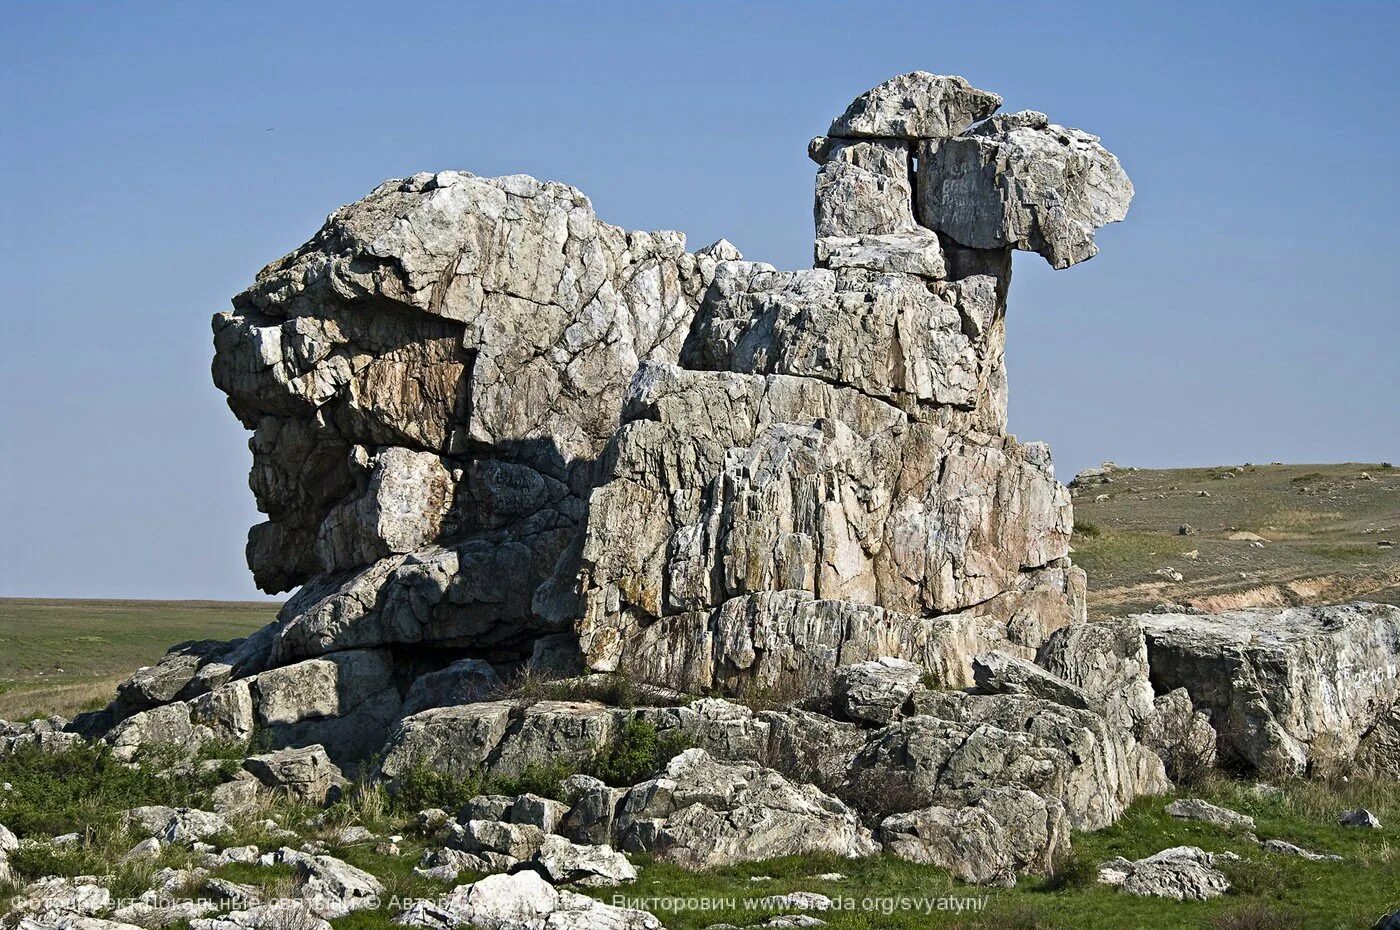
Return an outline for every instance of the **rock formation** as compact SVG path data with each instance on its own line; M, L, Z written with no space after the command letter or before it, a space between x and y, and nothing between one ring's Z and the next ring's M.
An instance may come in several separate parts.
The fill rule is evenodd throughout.
M1157 719L1140 626L1120 630L1084 624L1083 573L1069 561L1070 495L1055 479L1047 447L1006 434L1005 320L1013 249L1037 251L1057 268L1094 256L1093 230L1123 217L1133 190L1117 161L1094 138L1030 112L993 117L1001 99L955 78L915 71L865 92L808 149L816 163L814 268L788 272L745 259L725 240L691 253L679 233L630 232L600 222L583 194L562 184L444 172L391 181L334 214L307 244L266 268L215 322L214 380L252 436L251 491L267 519L249 532L247 563L264 591L296 590L273 624L237 643L185 643L126 684L105 718L85 726L129 758L150 742L257 741L231 803L270 787L316 799L338 792L343 768L395 781L422 764L447 774L519 774L542 761L582 768L639 722L694 747L626 789L579 782L572 807L526 797L463 816L451 852L422 866L444 871L528 863L545 875L572 876L611 862L601 843L705 868L751 854L889 849L984 883L1048 868L1075 830L1110 824L1136 795L1167 789L1161 760L1137 740ZM515 700L501 685L526 668L557 676L615 672L656 699L636 709L576 698ZM758 712L718 699L685 704L666 695L788 695L782 708ZM826 716L792 704L827 694Z
M364 756L401 714L457 701L438 692L477 686L426 677L459 660L479 660L471 681L531 663L560 672L624 670L635 679L684 690L731 693L750 687L817 688L839 665L890 657L911 661L948 685L972 685L971 655L994 652L1029 661L1051 632L1083 618L1083 574L1069 562L1070 504L1044 446L1007 436L1004 347L1011 250L1036 249L1058 268L1093 256L1092 230L1122 217L1133 190L1117 161L1091 137L1029 112L992 117L1001 100L958 79L914 71L863 93L808 150L817 161L815 268L790 272L745 260L724 240L690 254L681 234L630 232L602 223L577 189L520 176L485 178L449 171L390 181L332 215L310 242L266 268L215 322L214 380L252 436L251 489L267 520L250 530L247 557L257 583L269 592L297 589L273 625L237 644L190 643L128 683L113 710L115 744L138 745L152 728L195 738L274 732L271 746L322 743L336 760Z

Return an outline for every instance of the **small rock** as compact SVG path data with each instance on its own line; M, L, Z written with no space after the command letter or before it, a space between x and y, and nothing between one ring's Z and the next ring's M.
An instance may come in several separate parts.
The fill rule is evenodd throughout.
M1314 853L1282 840L1274 839L1262 842L1261 846L1271 852L1299 857L1311 861L1342 861L1342 856Z
M1178 900L1208 900L1224 894L1230 887L1227 877L1214 867L1218 857L1195 847L1173 847L1135 862L1119 857L1102 864L1099 870L1099 882L1118 886L1123 892L1139 896L1163 897Z
M1178 799L1167 805L1166 811L1169 815L1178 819L1204 821L1228 829L1254 830L1255 822L1253 818L1198 799Z
M160 840L154 837L150 837L138 843L127 852L121 859L121 863L134 863L142 861L153 861L159 858L162 846Z
M606 845L579 845L557 835L547 835L540 848L528 865L538 871L554 885L571 884L587 887L606 887L635 881L638 873L625 856Z
M1179 582L1183 581L1184 577L1180 572L1169 566L1154 571L1154 575L1165 578L1172 582Z
M770 910L819 911L829 910L834 906L831 898L818 893L799 891L786 894L767 896L758 900L757 907Z
M1362 808L1350 811L1344 811L1339 817L1338 822L1340 826L1374 829L1380 829L1382 825L1373 813L1366 809Z
M365 843L374 839L373 833L362 825L346 826L336 834L335 840L337 844L345 846Z
M1194 535L1196 532L1194 528L1189 524L1183 523L1178 528L1178 535L1183 536L1187 536Z

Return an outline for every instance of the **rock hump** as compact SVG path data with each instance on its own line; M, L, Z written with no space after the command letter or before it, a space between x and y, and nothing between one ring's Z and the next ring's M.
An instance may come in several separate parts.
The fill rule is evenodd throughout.
M806 689L848 664L898 658L957 688L973 684L973 655L1030 660L1053 631L1083 617L1083 573L1069 562L1070 496L1054 477L1048 448L1006 434L1005 321L1012 249L1037 250L1059 268L1093 255L1093 228L1124 217L1132 185L1097 139L1029 111L994 117L1002 99L959 78L912 71L862 93L816 142L815 268L785 271L744 257L726 240L692 252L681 233L629 231L601 221L582 192L561 183L445 171L389 181L332 214L309 242L268 266L214 321L214 380L251 436L251 490L266 520L250 530L246 557L258 586L269 592L296 590L274 624L239 643L176 652L124 688L112 741L133 746L155 728L198 738L258 734L269 746L321 743L336 760L372 753L400 717L529 664L556 672L621 671L655 686L725 694L756 686Z

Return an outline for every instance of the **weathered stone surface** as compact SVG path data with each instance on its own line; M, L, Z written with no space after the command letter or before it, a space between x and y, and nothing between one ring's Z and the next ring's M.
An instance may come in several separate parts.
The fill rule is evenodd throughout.
M936 235L926 230L914 230L909 232L884 235L836 236L817 239L815 246L815 265L833 270L854 269L876 272L912 275L935 280L942 279L948 276L942 248Z
M1098 251L1092 237L1096 228L1125 218L1134 190L1118 159L1100 144L1097 137L1050 123L1044 114L1026 111L994 117L963 135L918 144L918 222L971 248L994 249L1007 246L1040 253L1054 268L1064 268L1094 256Z
M1068 851L1070 827L1063 805L1026 789L1005 787L987 790L960 807L933 806L890 816L881 823L878 836L888 851L911 861L934 864L949 869L956 878L973 883L1015 886L1017 872L1048 872L1058 856Z
M266 754L250 756L244 762L244 768L268 788L283 791L294 800L318 805L327 801L333 791L338 791L346 782L340 770L330 760L320 744L297 749L286 749Z
M1253 818L1198 799L1182 798L1167 804L1166 811L1169 815L1179 819L1204 821L1227 829L1252 831L1256 825Z
M898 715L908 698L919 685L924 674L923 667L901 659L886 657L880 659L841 667L836 670L833 698L837 711L849 719L882 725L888 723Z
M1339 825L1347 827L1355 827L1367 829L1381 829L1381 824L1378 818L1371 812L1363 808L1342 812L1338 819Z
M503 690L503 683L490 663L475 659L462 659L439 671L426 674L416 679L405 696L401 712L406 717L434 707L452 706L488 700Z
M580 628L584 654L595 669L615 670L625 641L634 654L647 651L636 633L656 620L712 611L712 605L763 593L796 592L917 615L965 610L1014 589L1024 573L1065 558L1070 527L1068 493L1054 480L1042 451L1006 441L993 446L970 445L939 428L911 422L897 410L860 394L803 378L692 372L652 365L634 383L625 426L620 434L613 479L594 493L582 551L584 615ZM723 429L697 434L692 427L699 416ZM694 689L693 680L660 683ZM693 667L702 657L686 653L684 663ZM644 533L636 533L641 513L647 515ZM633 527L623 547L621 527ZM870 656L901 654L897 648Z
M950 282L932 282L912 274L854 269L781 272L761 263L739 262L721 264L697 315L695 325L683 351L682 363L693 368L759 374L781 374L816 378L885 400L914 416L952 425L980 412L988 425L999 425L1003 416L993 383L1003 359L999 328L1003 312L996 278L981 273Z
M893 77L857 97L840 117L834 120L828 132L828 137L885 137L909 139L940 138L957 135L973 124L990 116L1000 107L1002 100L998 95L974 88L961 76L937 75L922 71L914 71Z
M371 874L329 855L311 855L284 847L259 858L261 864L285 864L295 867L302 881L295 895L316 916L329 920L343 917L355 911L378 908L385 893L384 886Z
M1309 861L1342 861L1342 857L1330 854L1320 854L1307 850L1285 841L1276 839L1261 842L1262 848L1275 853L1303 858Z
M1083 690L1056 676L1034 663L997 651L993 651L972 657L974 683L982 693L1022 695L1042 699L1073 708L1086 709L1090 708L1090 699Z
M1142 897L1151 896L1183 900L1203 901L1220 896L1230 889L1229 880L1215 867L1220 857L1194 847L1173 847L1134 862L1119 857L1100 866L1099 881L1118 886L1126 893Z
M450 928L473 927L491 930L661 930L661 922L651 914L641 911L614 907L577 893L556 889L534 871L523 871L515 874L490 876L472 884L461 886L437 901L415 903L392 921L400 925L446 930Z
M914 715L875 733L854 761L845 793L885 804L887 812L906 812L929 806L959 807L973 801L989 788L1023 788L1061 804L1073 829L1097 829L1112 823L1136 796L1164 793L1169 788L1160 759L1125 735L1111 732L1100 715L1035 698L1011 695L976 695L959 692L916 692L911 699Z
M192 930L330 930L331 925L300 901L288 899L221 914L211 918L199 918L191 921Z
M582 845L574 843L561 836L545 836L539 848L527 865L541 874L553 885L571 884L586 887L605 887L634 882L638 872L622 854L605 845Z
M233 829L225 818L216 813L190 808L173 808L162 806L143 806L123 812L123 821L134 831L156 838L166 843L187 844L216 837Z
M862 140L832 140L817 176L814 211L817 238L894 234L914 230L912 161L911 144L900 140L866 139Z
M754 765L719 763L702 749L690 749L671 760L662 776L638 785L626 794L614 826L622 849L647 853L687 868L702 869L743 861L818 852L854 857L870 855L878 848L850 808L811 785L795 785L777 773Z
M1102 710L1111 727L1136 731L1153 715L1155 698L1149 674L1146 640L1141 625L1130 617L1067 625L1051 633L1035 657L1036 664L1086 693L1095 709Z
M400 709L400 697L392 681L392 660L383 650L352 650L273 669L231 682L188 702L180 701L139 712L121 722L104 736L119 757L131 759L142 746L164 744L191 750L212 739L248 739L256 730L265 746L298 747L321 743L333 760L356 760L376 751Z
M1196 707L1206 712L1218 736L1218 750L1223 759L1267 772L1303 772L1312 764L1347 764L1354 758L1364 736L1387 716L1400 699L1400 607L1357 603L1330 607L1243 610L1212 615L1144 614L1137 618L1146 631L1153 683L1159 692L1184 687Z

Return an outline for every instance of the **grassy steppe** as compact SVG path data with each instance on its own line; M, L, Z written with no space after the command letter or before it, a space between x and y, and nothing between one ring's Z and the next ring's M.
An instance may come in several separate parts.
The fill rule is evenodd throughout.
M1116 470L1111 484L1091 483L1074 491L1075 537L1073 559L1088 572L1090 612L1097 616L1119 615L1167 601L1191 603L1210 611L1240 607L1330 603L1362 598L1400 604L1400 470L1378 462L1328 465L1243 465L1209 468ZM1184 576L1179 582L1155 574L1168 567ZM1183 523L1192 529L1189 535L1179 534ZM1263 539L1230 538L1250 533Z
M79 711L104 706L113 696L116 685L139 667L153 663L176 642L200 639L235 639L273 620L279 605L272 602L5 599L0 599L0 719L17 720L58 713L69 717Z

